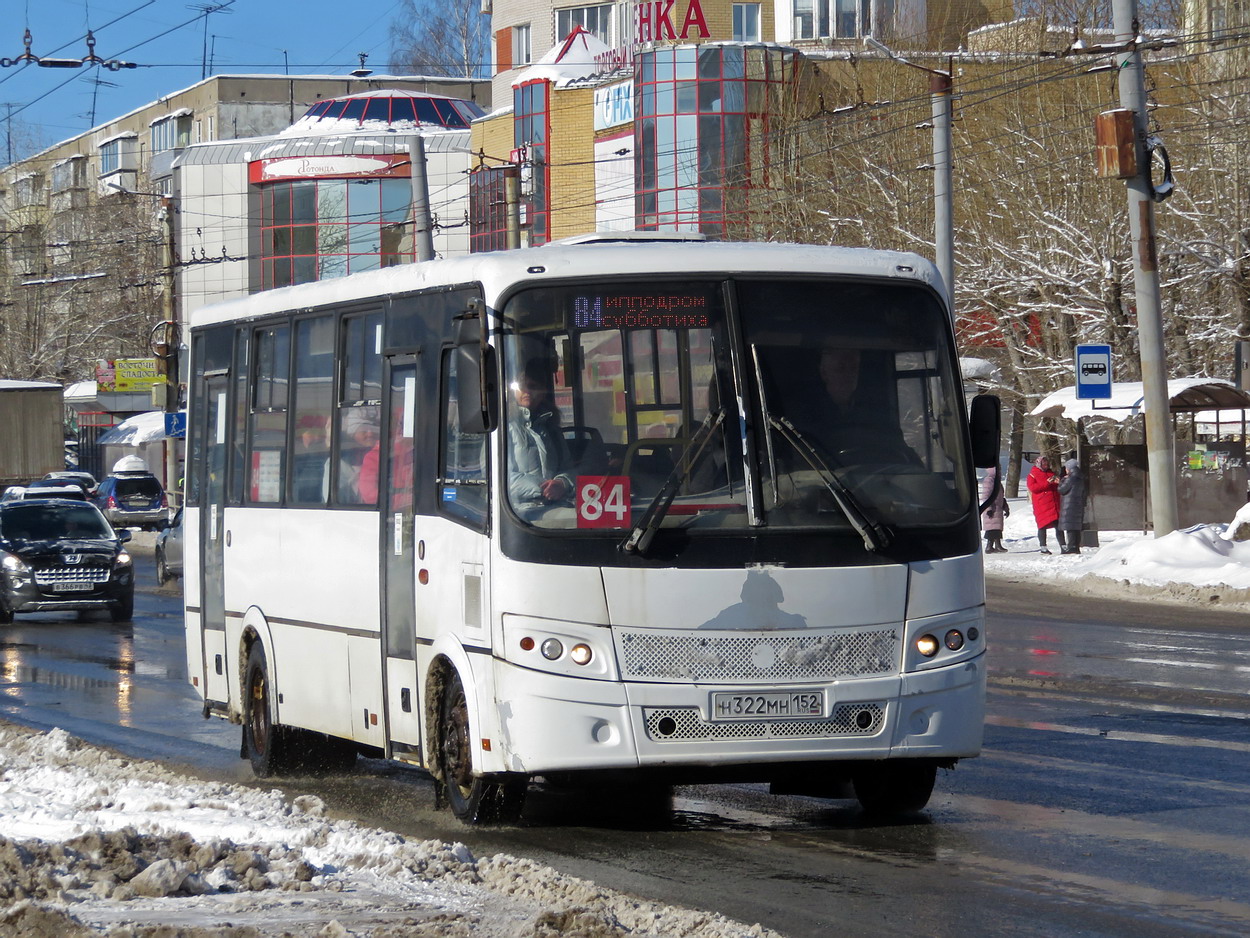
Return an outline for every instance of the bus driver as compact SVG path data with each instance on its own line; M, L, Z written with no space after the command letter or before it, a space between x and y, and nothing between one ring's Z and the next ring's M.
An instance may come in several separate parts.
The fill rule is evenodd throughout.
M508 423L510 453L509 476L509 493L512 504L518 511L534 510L570 500L575 486L570 470L570 458L560 425L560 418L551 398L551 375L543 359L535 358L529 360L512 386L514 400Z

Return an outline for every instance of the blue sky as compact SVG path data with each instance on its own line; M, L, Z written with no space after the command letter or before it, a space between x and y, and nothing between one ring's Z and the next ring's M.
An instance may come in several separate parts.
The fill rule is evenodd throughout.
M138 63L138 68L112 71L101 67L49 68L26 63L0 68L0 121L11 118L11 125L0 124L0 164L6 163L10 129L15 160L32 153L31 142L45 147L91 128L93 106L96 125L201 80L206 44L204 6L223 4L229 0L0 0L0 59L15 59L24 53L23 34L29 28L33 39L31 51L38 57L81 59L88 54L85 36L89 27L95 33L97 57ZM368 0L352 3L341 0L234 0L225 10L207 16L207 45L212 74L239 73L346 74L359 65L358 52L368 52L368 67L386 72L390 46L388 28L401 8L400 0Z

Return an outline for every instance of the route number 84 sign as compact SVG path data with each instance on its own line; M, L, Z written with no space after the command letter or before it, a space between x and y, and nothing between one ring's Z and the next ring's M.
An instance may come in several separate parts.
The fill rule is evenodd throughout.
M630 478L626 476L578 476L576 484L575 506L578 528L623 528L631 526L630 509Z

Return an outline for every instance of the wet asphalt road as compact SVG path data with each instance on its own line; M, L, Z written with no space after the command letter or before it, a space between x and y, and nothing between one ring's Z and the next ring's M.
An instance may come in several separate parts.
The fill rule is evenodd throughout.
M622 798L584 798L534 787L520 827L470 830L436 809L428 777L401 766L366 760L352 777L292 780L280 787L321 795L336 813L413 836L462 840L480 854L500 851L529 856L576 875L651 899L713 910L795 936L862 935L1242 935L1250 933L1250 712L1245 690L1250 672L1250 616L1216 609L1069 597L1038 586L990 583L991 686L984 755L940 776L929 809L910 822L882 825L866 821L852 802L772 797L759 785L678 789L670 805ZM150 558L139 556L140 587L134 624L52 615L25 616L0 631L0 717L40 728L55 726L129 754L180 765L203 777L253 783L238 755L239 728L202 719L186 677L178 591L156 589Z

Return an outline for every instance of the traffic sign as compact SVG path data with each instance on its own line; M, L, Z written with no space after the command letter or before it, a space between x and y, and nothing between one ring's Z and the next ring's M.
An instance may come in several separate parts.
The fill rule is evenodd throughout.
M1075 347L1075 358L1076 395L1078 399L1106 399L1112 397L1112 379L1111 346L1102 344L1086 344Z
M178 411L180 412L167 413L164 415L165 435L171 438L185 438L186 432L186 411Z

